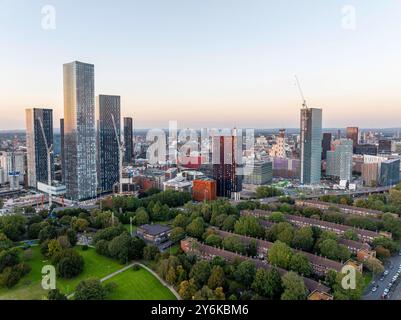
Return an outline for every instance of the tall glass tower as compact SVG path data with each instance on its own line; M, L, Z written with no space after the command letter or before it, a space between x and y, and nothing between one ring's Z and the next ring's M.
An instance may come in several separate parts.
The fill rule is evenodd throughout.
M133 147L134 149L133 142L133 119L130 117L125 117L124 120L124 141L125 145L124 162L127 164L131 164L133 157Z
M75 61L63 65L64 79L64 137L65 175L66 195L69 199L77 201L96 197L97 191L96 160L96 139L95 116L94 75L94 65Z
M321 175L321 166L322 144L322 109L312 108L303 108L301 111L301 135L300 139L301 143L301 183L307 185L320 183Z
M48 165L47 150L53 143L53 114L51 109L45 109L33 108L31 109L26 109L26 130L27 152L27 162L28 182L28 186L32 188L37 188L37 182L48 183ZM51 176L53 179L54 173L53 160L53 156L51 156Z
M119 143L117 139L121 141L120 116L120 96L102 95L97 96L97 109L98 153L98 185L102 192L109 192L113 190L113 186L119 181L119 166L120 160Z

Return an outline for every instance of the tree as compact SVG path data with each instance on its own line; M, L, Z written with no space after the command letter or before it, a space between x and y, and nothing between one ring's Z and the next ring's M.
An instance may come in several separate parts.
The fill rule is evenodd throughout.
M51 240L50 240L48 244L48 248L47 252L49 257L53 257L56 254L62 251L62 248L60 244L57 240L53 239Z
M153 245L147 245L143 250L143 258L146 260L155 260L156 257L160 252L157 246Z
M348 231L347 229L343 235L344 238L349 240L358 241L358 235L354 229L348 229Z
M113 285L103 285L99 280L95 279L91 279L87 280L84 280L79 283L76 289L74 297L77 300L104 300L113 288Z
M206 238L205 243L210 246L219 247L221 246L222 242L222 241L221 237L215 234L211 234Z
M237 234L250 236L253 237L262 237L264 234L264 229L257 218L252 216L242 216L235 224L234 229Z
M56 267L58 275L62 277L67 279L75 277L83 271L84 264L84 260L82 256L73 249L66 249L58 252L53 256L52 260Z
M322 242L319 245L320 252L321 254L329 259L343 261L345 261L349 259L351 255L347 247L343 245L339 245L335 240L331 239L327 239Z
M359 300L362 296L364 288L364 280L362 275L360 272L356 271L355 276L356 274L355 281L355 287L350 286L349 288L345 289L342 283L345 276L350 276L346 273L345 273L338 272L337 275L336 282L334 286L334 298L337 300Z
M219 300L225 300L225 295L222 287L219 287L214 290L214 299Z
M235 226L235 224L237 220L237 216L235 215L228 215L224 220L222 225L222 229L225 231L233 231Z
M191 236L196 238L201 239L204 232L204 223L203 218L199 217L195 219L186 227L186 229L187 233Z
M173 267L170 267L166 276L166 280L169 284L173 285L176 281L177 278L176 271Z
M182 281L179 286L178 292L181 297L185 300L191 300L192 298L195 294L197 289L195 283L194 279L190 279L189 281L187 280Z
M7 267L13 267L19 263L20 261L19 253L17 248L11 248L11 249L0 251L0 274Z
M125 233L124 233L120 235L111 240L108 246L108 250L110 257L111 257L117 260L122 264L127 263L130 257L130 248L131 238L129 234Z
M209 278L207 283L208 287L214 290L219 287L223 287L225 283L225 274L223 268L220 266L214 266L211 271L211 274Z
M286 222L282 222L272 226L268 231L267 233L267 237L270 241L274 242L278 240L285 243L289 245L292 243L294 235L294 228L290 223Z
M364 266L371 272L375 275L380 274L384 272L384 268L382 263L378 259L374 258L370 258L364 261Z
M184 229L181 227L175 227L171 232L170 236L170 240L175 243L180 241L180 240L184 239L186 234Z
M0 232L4 233L10 240L15 241L19 240L20 237L25 233L27 220L23 215L19 214L14 214L12 215L1 216L0 219Z
M88 220L82 218L78 218L74 217L74 219L73 217L71 223L73 230L74 230L78 232L82 232L86 230L89 226L89 224L90 224Z
M238 236L236 236L232 235L234 236L229 236L224 238L222 244L224 248L226 250L238 253L245 254L246 252L246 248L244 244L240 239Z
M39 241L41 243L47 240L55 239L57 236L57 229L53 226L49 225L45 225L40 231L38 235Z
M47 296L48 300L67 300L67 299L66 295L62 294L59 289L53 289L49 291Z
M261 198L265 198L279 196L283 195L283 192L273 187L269 186L261 186L256 189L256 198L261 199Z
M292 255L290 261L290 270L294 271L303 276L307 277L311 275L312 273L312 268L311 264L305 255L304 255L300 253L295 253L297 254Z
M282 281L279 273L277 269L273 268L270 270L266 270L262 268L259 268L256 273L254 281L252 287L255 291L259 295L267 298L272 300L275 299L279 299L283 291L282 285Z
M241 262L234 273L234 276L237 281L241 283L247 288L249 288L252 284L254 280L256 273L256 268L253 262L248 260Z
M173 227L178 227L185 228L188 224L188 218L184 215L181 213L174 218L173 225Z
M268 252L268 260L270 264L286 269L289 269L290 265L291 258L293 254L293 253L290 247L286 244L280 241L276 241L273 245Z
M375 249L379 246L380 246L390 251L391 254L393 255L397 253L398 253L399 245L394 241L386 237L378 237L373 240L372 244Z
M312 248L314 244L313 232L311 227L304 227L295 231L293 240L292 242L294 247L300 249L304 251L310 251Z
M147 212L144 208L139 208L136 212L135 217L135 221L136 225L143 225L149 223L149 216Z
M269 216L268 220L275 223L285 222L285 217L283 213L279 212L274 212Z
M203 261L198 261L192 268L190 273L190 277L194 279L196 286L201 287L206 284L211 274L211 270L209 262L202 260Z
M69 242L71 246L75 246L76 245L78 240L76 232L72 229L68 229L66 232L66 236L68 237Z
M305 300L308 292L306 288L303 280L300 276L293 272L288 272L288 273L284 275L282 279L283 283L284 291L281 297L282 300Z

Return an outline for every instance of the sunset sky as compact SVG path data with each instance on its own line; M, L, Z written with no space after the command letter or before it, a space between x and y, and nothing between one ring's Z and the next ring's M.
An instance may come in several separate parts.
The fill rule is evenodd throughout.
M168 127L168 120L177 120L180 127L252 127L259 128L298 127L301 101L294 79L294 73L299 76L309 106L323 108L323 127L401 127L401 0L147 0L135 1L63 0L0 0L0 130L25 128L24 109L30 107L49 107L54 109L55 128L63 114L62 64L76 60L95 64L95 94L122 95L122 116L133 116L136 128ZM53 5L56 11L56 30L42 29L43 5ZM356 12L356 29L344 28L344 15L341 9L346 5L354 5Z

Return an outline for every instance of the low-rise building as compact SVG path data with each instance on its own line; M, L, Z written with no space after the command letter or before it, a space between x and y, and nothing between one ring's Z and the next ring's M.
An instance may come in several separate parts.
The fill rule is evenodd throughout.
M155 245L162 251L168 248L174 244L169 240L172 229L171 227L157 224L145 224L137 228L136 235L141 238L146 242Z

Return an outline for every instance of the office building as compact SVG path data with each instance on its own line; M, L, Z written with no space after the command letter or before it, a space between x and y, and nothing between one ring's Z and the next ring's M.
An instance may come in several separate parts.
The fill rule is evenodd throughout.
M0 151L0 185L4 185L4 184L8 183L11 190L15 190L20 188L20 185L24 183L25 177L25 168L26 156L24 152L18 151L14 151L10 152Z
M337 178L340 180L344 180L351 181L352 177L352 167L353 145L353 141L349 139L342 139L336 140L333 144L334 150L327 152L326 175Z
M96 151L95 101L94 88L94 65L76 61L70 63L64 64L63 68L64 78L64 150L66 197L75 201L95 198L97 194Z
M355 148L354 152L355 154L366 155L373 155L373 156L377 155L378 151L377 146L373 144L358 144Z
M124 140L125 148L124 159L124 163L129 164L131 164L133 160L133 153L134 149L133 140L133 119L130 117L124 117L123 122L124 120Z
M270 161L255 161L253 165L253 171L248 175L244 175L243 179L243 183L247 184L260 185L268 184L272 182L273 174L273 163Z
M27 156L28 187L37 189L37 183L40 182L48 184L48 150L53 144L53 114L51 109L45 109L34 108L30 109L26 109L26 134ZM52 153L50 161L51 179L53 180L54 175L53 156Z
M64 148L64 119L60 119L60 148L61 170L62 179L63 183L65 179L65 164L64 159L65 161Z
M97 144L98 166L98 188L103 192L112 192L114 184L119 183L119 173L120 159L119 144L121 139L120 104L120 96L106 95L99 95L97 98L96 114L97 118Z
M379 140L378 150L378 154L390 155L392 151L392 141L390 140L383 139Z
M382 162L380 168L380 185L383 186L393 186L399 183L400 183L400 159L390 159L392 160L387 160Z
M322 146L322 160L326 160L326 153L331 150L332 134L330 133L323 133Z
M218 197L223 197L230 198L233 196L235 200L239 200L242 189L242 177L238 172L240 164L242 163L242 155L240 152L243 146L240 146L241 140L237 135L237 130L234 129L232 133L220 133L212 136L213 177L217 184L216 192Z
M312 108L301 109L301 139L300 137L301 145L301 183L307 185L320 183L321 175L321 165L322 143L322 109Z
M379 175L379 164L377 163L363 163L361 167L361 177L365 186L372 187L376 187L379 183L378 179Z
M353 144L353 148L355 149L355 148L359 143L359 128L357 127L347 127L346 130L346 138L352 140Z

